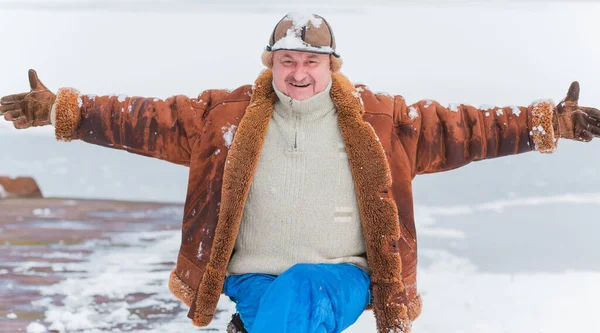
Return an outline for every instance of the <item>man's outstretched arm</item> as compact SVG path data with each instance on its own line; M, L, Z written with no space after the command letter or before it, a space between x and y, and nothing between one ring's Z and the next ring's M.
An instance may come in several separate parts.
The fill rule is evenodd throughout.
M566 97L557 107L551 100L540 100L528 106L488 107L477 108L469 105L452 105L445 107L434 101L421 101L412 105L406 105L403 99L396 98L396 114L397 132L407 151L415 174L426 174L455 169L474 161L522 153L537 150L543 153L551 153L556 149L558 138L565 138L588 142L594 137L600 137L600 113L597 109L578 106L579 90L578 82L573 82Z
M74 89L67 88L59 89L56 96L40 82L35 71L30 70L29 76L31 92L2 97L0 101L0 114L4 114L6 120L14 122L14 126L19 129L54 124L57 140L69 141L78 139L91 143L165 160L182 165L189 165L192 143L202 124L203 114L206 104L181 95L162 100L156 98L82 95Z

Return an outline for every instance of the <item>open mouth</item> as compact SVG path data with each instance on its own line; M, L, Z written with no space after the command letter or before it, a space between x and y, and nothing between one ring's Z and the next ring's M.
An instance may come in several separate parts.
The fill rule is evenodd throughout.
M292 86L302 88L308 87L310 84L311 83L307 84L300 85L298 84L290 83Z

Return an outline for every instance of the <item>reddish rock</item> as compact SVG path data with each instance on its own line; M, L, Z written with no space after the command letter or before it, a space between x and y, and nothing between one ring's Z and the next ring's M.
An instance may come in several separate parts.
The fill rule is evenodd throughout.
M20 177L13 179L9 177L0 176L0 199L9 198L38 198L43 197L40 189L38 185L34 179L30 177Z

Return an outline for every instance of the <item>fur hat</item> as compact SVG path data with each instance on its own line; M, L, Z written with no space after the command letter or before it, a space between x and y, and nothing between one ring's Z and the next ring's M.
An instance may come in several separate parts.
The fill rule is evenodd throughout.
M282 50L288 50L324 54L330 54L332 72L338 72L342 63L340 56L336 51L336 46L334 34L330 26L324 18L318 15L312 14L306 14L290 13L283 17L274 28L262 57L263 64L268 68L272 68L273 60L273 51Z

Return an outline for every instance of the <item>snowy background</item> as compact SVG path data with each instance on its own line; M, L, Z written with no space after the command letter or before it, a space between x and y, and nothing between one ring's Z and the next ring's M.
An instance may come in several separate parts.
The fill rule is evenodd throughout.
M326 0L303 7L262 0L262 5L211 1L201 4L188 1L0 1L0 30L2 45L0 68L0 96L29 90L26 71L33 67L50 90L72 85L84 93L105 94L119 93L166 98L177 93L193 96L208 88L233 88L253 82L261 70L260 56L274 25L287 11L306 8L322 15L331 23L344 64L342 71L354 82L367 84L373 90L403 95L409 103L432 98L444 104L457 103L504 105L526 105L540 97L561 101L573 79L582 85L580 105L600 107L600 2L578 2L456 2L452 4L404 2L376 1L367 6L354 2ZM548 157L534 153L480 162L446 173L417 177L414 184L420 262L418 282L424 301L423 315L413 324L415 333L536 332L600 332L597 301L600 297L600 203L600 140L588 144L560 141L557 153ZM0 175L35 177L47 197L101 198L182 203L186 192L187 168L79 142L56 143L51 128L17 131L0 118ZM175 231L154 235L156 243L132 242L130 251L118 254L109 247L96 251L89 261L106 263L109 281L111 269L143 271L146 267L141 259L139 267L122 267L120 258L176 258L179 234ZM106 320L80 302L73 308L57 307L40 300L47 309L43 326L58 320L65 326L91 332ZM147 332L195 332L182 310L151 328ZM375 332L373 315L366 313L348 332ZM222 332L233 306L224 299L220 306L226 312L210 327ZM102 292L106 280L74 280L68 282ZM161 286L156 286L157 300L170 299L166 285L168 273L161 274ZM105 293L133 293L131 285L117 283ZM133 317L118 311L110 320L127 323ZM11 313L11 309L4 308L0 298L0 313Z

